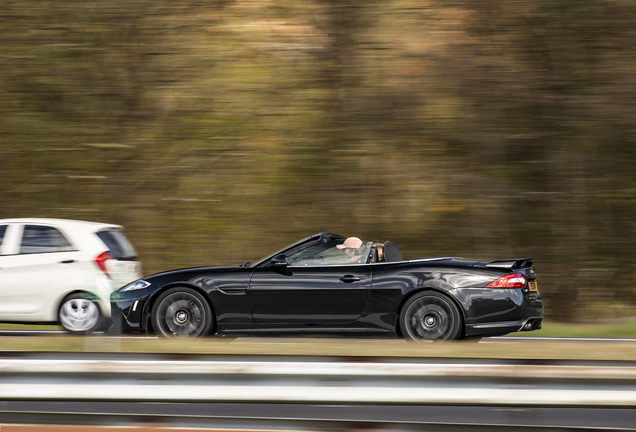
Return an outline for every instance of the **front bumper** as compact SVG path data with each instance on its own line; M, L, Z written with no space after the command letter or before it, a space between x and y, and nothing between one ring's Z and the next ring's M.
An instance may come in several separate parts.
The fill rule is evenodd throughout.
M128 293L119 291L112 294L110 305L112 321L112 326L110 327L109 334L137 333L147 330L145 320L145 307L150 295L134 292Z

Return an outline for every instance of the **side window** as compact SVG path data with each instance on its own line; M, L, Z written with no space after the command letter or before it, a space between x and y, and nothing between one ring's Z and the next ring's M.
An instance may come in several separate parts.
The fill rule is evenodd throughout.
M74 250L72 246L60 231L54 227L31 225L26 225L24 228L19 254L24 254L45 253L70 251Z
M2 244L3 240L7 227L7 225L1 225L0 228L0 247Z
M344 240L332 240L325 242L313 243L291 253L286 256L291 266L309 265L313 266L318 265L333 265L348 264L344 250L336 247L342 244ZM362 252L365 257L368 249L363 246Z

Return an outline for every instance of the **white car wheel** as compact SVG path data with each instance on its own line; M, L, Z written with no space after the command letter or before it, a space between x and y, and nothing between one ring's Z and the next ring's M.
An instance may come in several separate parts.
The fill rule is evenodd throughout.
M93 302L78 295L74 295L64 300L59 311L59 322L67 331L75 333L82 333L89 332L96 328L100 319L100 314L98 306Z

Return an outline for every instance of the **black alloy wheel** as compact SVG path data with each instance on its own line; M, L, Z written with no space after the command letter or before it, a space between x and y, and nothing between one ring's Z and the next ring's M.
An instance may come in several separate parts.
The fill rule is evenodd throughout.
M172 338L189 337L198 337L207 335L211 330L213 323L213 314L209 304L202 295L192 289L184 287L176 287L168 290L161 294L153 306L151 318L154 330L158 335Z
M459 310L452 300L442 294L432 291L425 291L415 295L404 306L400 315L400 328L405 339L418 342L439 342L459 339L461 332L461 325L462 321Z

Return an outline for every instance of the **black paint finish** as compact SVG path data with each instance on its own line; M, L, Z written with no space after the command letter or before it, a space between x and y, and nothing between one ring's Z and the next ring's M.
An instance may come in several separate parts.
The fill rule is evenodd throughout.
M540 328L543 312L543 304L539 291L530 291L528 285L522 288L485 288L489 283L509 273L522 273L530 281L536 281L531 259L502 261L494 263L452 258L431 258L394 262L371 262L364 264L312 264L294 265L283 260L310 244L345 238L333 234L323 233L307 238L254 264L234 267L209 267L175 270L157 274L143 278L151 285L141 290L125 291L125 287L112 294L113 332L130 331L148 331L153 302L164 289L180 286L196 289L208 299L215 316L214 333L232 335L279 334L360 335L398 338L397 320L402 307L411 295L424 290L431 290L446 295L461 310L463 330L460 337L497 335Z

